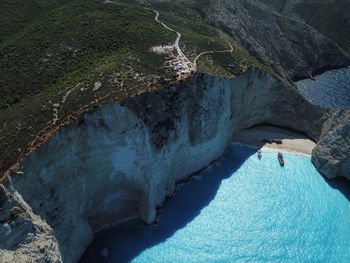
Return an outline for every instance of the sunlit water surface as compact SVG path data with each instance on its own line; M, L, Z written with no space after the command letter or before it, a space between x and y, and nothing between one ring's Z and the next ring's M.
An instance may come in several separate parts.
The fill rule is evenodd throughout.
M339 69L331 70L324 73L315 77L315 80L307 79L296 82L296 84L302 95L310 101L315 104L325 107L333 108L350 109L350 67Z
M144 263L193 262L327 262L350 263L350 211L349 200L340 192L328 184L313 167L309 157L284 153L285 168L280 167L276 157L277 153L272 151L263 151L263 157L259 161L252 148L233 145L221 160L194 178L189 183L179 186L174 197L167 200L160 214L158 225L146 226L137 219L133 219L98 233L80 262L104 262L101 255L104 248L108 248L111 253L107 262L140 262Z

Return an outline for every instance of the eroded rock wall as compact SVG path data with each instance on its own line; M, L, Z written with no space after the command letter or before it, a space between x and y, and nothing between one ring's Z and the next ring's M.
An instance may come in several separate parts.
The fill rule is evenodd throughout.
M16 206L21 206L23 211L0 222L0 231L4 236L3 240L12 240L11 244L0 242L0 258L4 259L25 257L35 262L76 262L92 239L93 231L103 225L132 216L139 216L146 222L152 222L156 215L156 206L162 203L165 197L173 192L176 182L205 167L212 161L220 157L230 142L234 131L261 123L265 123L287 127L304 132L316 140L320 138L322 130L322 124L329 116L329 112L304 100L297 90L274 78L264 71L253 67L242 75L233 80L201 74L197 74L177 86L173 86L159 91L150 92L121 103L110 103L82 116L80 120L56 133L47 143L29 156L4 184L5 194L3 199L10 205L2 206L2 210L11 211ZM32 253L32 247L37 245L40 238L49 245L39 249L39 253ZM19 205L14 204L15 196L20 197ZM24 225L18 225L19 219Z
M350 116L350 110L336 110L324 126L323 134L313 151L312 161L320 173L329 178L333 179L338 176L342 176L347 178L350 180Z

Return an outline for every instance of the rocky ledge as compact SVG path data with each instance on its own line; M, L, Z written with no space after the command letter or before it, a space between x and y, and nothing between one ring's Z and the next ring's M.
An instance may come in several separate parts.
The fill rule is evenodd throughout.
M252 68L234 80L201 74L197 74L176 86L147 93L120 103L110 103L83 115L78 121L54 134L47 143L32 153L0 184L0 258L3 262L77 262L92 238L94 231L103 225L132 216L139 216L149 224L156 218L156 207L161 204L167 195L171 195L177 182L203 168L223 154L235 131L262 123L291 128L305 133L319 143L314 152L313 161L324 175L332 177L339 175L345 176L349 166L349 111L334 112L309 103L299 93L296 88L285 83L256 68Z

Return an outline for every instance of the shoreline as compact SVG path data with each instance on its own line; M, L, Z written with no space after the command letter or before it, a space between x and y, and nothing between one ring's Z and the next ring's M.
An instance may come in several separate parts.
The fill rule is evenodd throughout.
M266 150L279 151L284 152L311 157L313 148L316 146L316 143L303 134L283 128L271 126L258 126L248 129L244 129L237 132L234 135L231 142L233 144L239 144L258 149ZM282 144L270 143L266 143L262 140L280 140Z
M231 144L233 146L238 145L236 146L246 147L258 150L262 150L262 152L266 151L271 152L278 152L285 153L302 156L309 157L311 158L311 154L309 154L301 152L293 151L286 149L279 149L267 146L265 146L261 148L259 146L247 144L235 141L232 141Z

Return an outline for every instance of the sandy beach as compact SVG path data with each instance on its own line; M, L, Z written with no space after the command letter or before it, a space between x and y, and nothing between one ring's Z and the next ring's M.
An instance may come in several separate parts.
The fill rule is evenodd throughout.
M270 126L257 126L250 129L246 129L239 131L234 134L232 142L235 143L239 143L247 145L254 146L258 148L278 150L290 152L307 155L311 155L312 151L316 144L305 135L286 129ZM266 143L262 140L281 140L283 144L270 143Z

